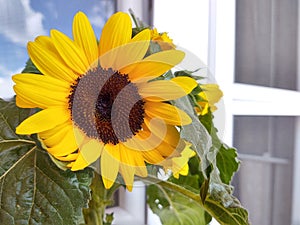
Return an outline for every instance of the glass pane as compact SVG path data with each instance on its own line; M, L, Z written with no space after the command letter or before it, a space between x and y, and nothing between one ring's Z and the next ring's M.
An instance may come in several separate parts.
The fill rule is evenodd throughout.
M0 47L1 51L0 56L0 97L8 97L13 95L12 86L11 75L19 72L23 69L28 58L26 47L28 41L32 41L37 35L49 35L50 29L57 29L68 35L70 37L72 37L72 21L74 14L78 11L82 11L86 13L90 20L96 32L97 37L100 37L100 32L106 20L115 10L115 0L91 0L87 1L77 0L50 0L46 1L34 0L23 1L19 0L0 1Z
M294 0L250 0L240 0L236 2L236 49L235 80L237 82L273 87L295 90L297 89L297 55L298 11L298 1Z
M235 193L239 198L244 206L249 209L250 215L250 219L254 225L258 224L273 225L291 224L293 172L293 163L295 144L295 117L271 117L249 116L234 116L234 145L239 151L242 162L240 170L236 175L234 179Z

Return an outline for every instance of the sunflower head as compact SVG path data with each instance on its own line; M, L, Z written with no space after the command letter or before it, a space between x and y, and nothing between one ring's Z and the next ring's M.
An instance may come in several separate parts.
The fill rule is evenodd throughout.
M177 77L170 80L156 79L177 65L184 57L184 52L173 49L163 51L150 55L146 54L148 50L151 38L151 30L145 29L132 38L132 25L129 15L119 12L111 16L103 28L99 43L88 19L84 13L80 12L75 15L73 22L73 39L56 30L51 30L50 36L40 36L28 44L28 52L32 61L43 75L38 75L27 73L14 75L16 102L19 107L28 108L40 108L41 110L23 121L17 128L16 133L21 134L30 134L37 133L44 147L53 158L66 163L68 168L74 171L83 169L98 160L100 171L105 187L110 188L120 173L127 188L131 190L135 175L144 177L148 175L146 164L150 164L163 166L165 160L175 157L179 158L186 145L180 138L177 127L191 123L190 117L182 110L172 105L170 101L186 95L192 91L198 84L192 78L184 77Z

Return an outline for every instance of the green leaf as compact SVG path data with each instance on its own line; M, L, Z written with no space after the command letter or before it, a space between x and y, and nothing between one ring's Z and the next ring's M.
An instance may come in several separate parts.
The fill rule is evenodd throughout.
M146 182L155 183L149 186L147 190L148 203L153 212L159 216L163 224L173 224L177 225L186 224L190 225L207 224L209 223L211 218L204 213L207 212L212 216L222 225L249 225L248 214L246 210L242 207L237 199L231 195L231 189L223 191L224 185L218 185L218 187L213 188L213 195L207 194L203 203L198 191L189 190L179 184L175 184L169 181L161 181L156 178L148 177ZM230 205L224 206L221 199L217 198L226 192L229 195L222 197L226 198L229 196L233 200ZM215 192L219 189L219 193ZM206 186L201 188L206 189Z
M202 206L197 202L182 194L163 187L158 183L151 185L147 188L148 203L153 212L159 216L161 221L163 225L206 225L207 223L205 219L205 212Z
M212 144L213 148L211 150L211 161L215 161L214 164L218 169L220 178L222 182L229 185L235 172L238 170L240 162L237 158L237 153L236 149L228 147L227 145L221 142L217 134L217 130L214 126L213 121L213 115L210 111L205 115L199 117L199 118L201 122L205 127L208 132L212 138Z
M222 225L248 225L250 224L248 220L248 211L243 208L239 206L233 207L226 207L222 204L219 202L215 200L210 196L206 198L206 200L204 206L207 211Z
M205 78L202 76L200 76L193 74L201 70L202 69L204 68L200 68L193 71L185 70L176 71L174 74L175 77L180 76L186 76L191 77L196 80L201 80Z
M223 183L227 184L231 184L230 183L234 174L238 169L239 167L239 163L237 160L237 154L236 149L227 147L227 146L223 144L219 150L217 155L216 157L217 163L217 167L220 173L220 177Z
M16 126L23 120L30 115L30 110L17 108L13 101L7 102L0 99L0 197L0 222L5 225L16 224L67 224L65 225L78 224L82 218L82 208L86 207L90 196L90 191L89 186L91 182L92 174L91 170L87 169L79 172L63 171L56 167L46 152L38 148L34 140L27 136L19 136L14 133Z
M22 72L23 73L29 73L38 74L42 74L36 67L31 60L32 59L28 59L26 63L26 65Z
M161 48L159 44L155 42L151 41L150 42L150 43L149 47L145 56L146 57L150 55L161 51Z

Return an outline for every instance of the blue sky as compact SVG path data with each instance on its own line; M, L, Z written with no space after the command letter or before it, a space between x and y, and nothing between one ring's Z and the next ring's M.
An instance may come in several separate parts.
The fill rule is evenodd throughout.
M6 98L14 95L13 94L11 76L16 73L18 73L23 69L28 58L26 47L28 41L33 41L38 35L49 35L49 31L52 29L56 29L61 31L71 37L72 20L75 13L79 11L82 11L86 13L90 20L98 37L100 36L101 30L106 20L114 11L113 1L107 0L47 0L43 1L39 0L0 0L0 98Z

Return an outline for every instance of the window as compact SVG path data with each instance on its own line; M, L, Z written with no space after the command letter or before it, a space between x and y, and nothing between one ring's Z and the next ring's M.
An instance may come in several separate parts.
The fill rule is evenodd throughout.
M236 193L242 202L249 210L252 224L299 224L300 220L299 216L296 212L300 196L295 190L299 190L299 145L298 141L299 135L299 107L296 103L300 98L299 88L298 55L298 35L299 31L298 15L299 7L297 1L282 1L278 0L262 1L244 1L215 2L216 14L216 75L220 85L225 84L225 97L228 93L230 109L226 104L227 116L232 123L230 132L233 138L228 137L238 149L242 163L241 169L235 177L234 182ZM225 64L230 65L229 74L222 78ZM284 102L284 106L280 107L280 102ZM224 47L230 45L223 51ZM225 78L231 80L226 82Z
M293 188L293 175L297 173L294 169L294 156L299 149L295 148L296 123L297 117L291 116L298 111L294 109L292 100L288 93L292 95L297 94L299 100L299 93L284 91L280 89L297 90L298 68L297 61L298 49L298 1L286 1L272 0L268 1L236 1L236 41L235 82L271 87L270 91L275 95L270 95L266 101L273 101L273 106L266 115L261 116L260 105L265 105L261 102L250 110L251 115L234 115L234 144L239 150L244 164L235 178L236 191L240 199L249 210L251 219L254 224L292 224ZM291 107L280 106L280 100L275 97L280 94L284 96L284 104L292 104ZM254 85L249 94L257 89ZM284 108L279 111L275 108ZM287 112L293 114L286 116Z
M154 23L161 31L168 31L177 44L191 51L207 64L224 93L225 114L218 114L217 119L225 122L225 130L219 129L225 143L236 146L239 152L242 163L239 173L235 176L234 183L236 187L236 193L244 205L249 208L250 218L253 224L300 224L299 206L300 174L300 133L300 108L298 103L300 98L299 74L298 70L299 60L299 5L297 0L282 1L278 0L255 1L237 0L220 1L216 0L202 1L194 1L166 0L162 2L155 0L154 5Z

